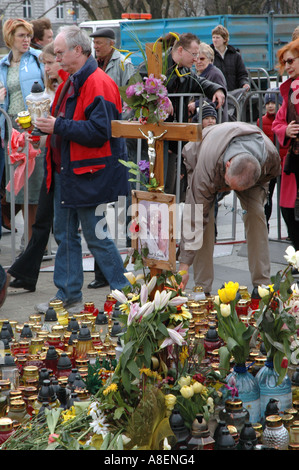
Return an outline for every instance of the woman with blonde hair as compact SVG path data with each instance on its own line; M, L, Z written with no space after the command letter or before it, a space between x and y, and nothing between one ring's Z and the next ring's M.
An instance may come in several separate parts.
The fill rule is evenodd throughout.
M17 289L24 289L34 293L36 289L41 263L46 250L53 222L53 186L48 192L46 185L46 176L44 175L40 191L38 206L35 222L32 228L32 236L24 252L15 261L12 266L8 269L8 273L15 278L10 283L10 287ZM56 61L56 57L54 51L53 42L44 47L39 57L44 66L45 72L45 85L47 92L53 97L52 115L54 112L58 97L63 86L68 77L68 73L64 72L61 68L60 63ZM45 157L45 152L43 152L43 160Z
M26 110L26 98L31 92L32 85L37 81L44 88L43 80L44 74L44 69L38 58L41 52L30 47L31 39L33 35L33 28L30 23L20 18L15 19L8 19L3 26L3 38L9 50L8 54L3 57L0 62L0 79L4 86L1 91L0 98L3 102L2 106L11 119L13 127L19 130L16 120L18 113ZM30 239L31 233L31 227L34 222L37 208L39 193L44 172L43 162L42 158L36 157L34 170L28 181L28 239ZM6 185L10 179L8 158L7 151L7 143L8 135L3 114L1 114L0 119L1 136L5 143L4 152L5 152L6 180ZM16 204L21 204L24 212L24 190L23 187L16 196L15 200ZM10 193L7 191L6 195L7 201L10 201Z

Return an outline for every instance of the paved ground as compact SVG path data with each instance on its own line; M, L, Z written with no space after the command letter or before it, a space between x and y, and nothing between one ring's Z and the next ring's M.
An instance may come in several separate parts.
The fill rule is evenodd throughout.
M244 228L241 218L241 212L239 208L232 210L233 204L232 193L221 202L218 215L218 236L214 255L215 277L213 288L213 294L226 281L237 281L241 285L246 285L251 293L252 287L247 263L246 250L246 244L244 238ZM34 313L34 305L48 300L55 295L56 291L53 281L53 272L54 256L43 261L36 291L32 294L27 291L9 288L6 301L0 311L0 319L14 319L21 323L26 322L30 315ZM271 274L274 274L285 265L283 255L288 245L285 226L281 220L281 228L277 216L276 192L274 198L274 204L269 235L271 259ZM92 269L94 262L90 259L84 259L85 277L83 292L84 302L94 302L96 307L101 310L110 288L88 289L87 284L95 278ZM12 260L11 233L4 229L0 245L1 251L0 255L1 263L6 268L10 265ZM23 228L23 220L20 213L16 218L16 224L17 230L15 248L18 256ZM194 284L191 276L185 293L191 294ZM118 246L121 253L125 252L123 241L119 241ZM56 245L51 237L51 251L55 253ZM84 255L89 255L83 238ZM233 224L233 215L236 215L236 225Z

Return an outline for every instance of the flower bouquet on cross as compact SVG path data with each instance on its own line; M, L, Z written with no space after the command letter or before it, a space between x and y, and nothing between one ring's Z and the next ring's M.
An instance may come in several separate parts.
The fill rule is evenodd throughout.
M292 268L299 268L299 252L290 246L286 250L285 258L289 264L283 272L279 272L271 278L272 284L269 286L259 286L258 291L261 298L258 309L254 313L254 317L256 321L256 325L267 352L267 357L272 360L274 369L278 375L278 385L282 382L287 372L288 364L293 353L291 347L292 341L297 338L298 321L296 316L292 310L292 298L293 290L296 288L292 274Z
M123 112L126 113L133 114L131 120L137 120L141 123L158 123L167 119L171 108L171 103L168 97L168 92L166 87L164 84L166 77L162 76L158 78L151 74L147 77L143 78L138 71L129 80L128 85L119 87L119 91L124 103Z

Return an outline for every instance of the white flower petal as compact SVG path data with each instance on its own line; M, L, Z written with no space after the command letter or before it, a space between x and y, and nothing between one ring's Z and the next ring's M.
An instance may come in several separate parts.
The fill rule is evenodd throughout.
M127 299L124 293L116 289L111 292L111 294L113 297L114 298L121 303L127 303Z
M148 289L148 294L149 296L156 285L157 277L155 276L153 276L147 285Z
M187 297L177 296L169 300L169 305L174 306L178 306L182 305L188 301L188 299Z
M143 284L140 291L140 301L141 305L143 305L147 302L148 298L148 286L145 284Z

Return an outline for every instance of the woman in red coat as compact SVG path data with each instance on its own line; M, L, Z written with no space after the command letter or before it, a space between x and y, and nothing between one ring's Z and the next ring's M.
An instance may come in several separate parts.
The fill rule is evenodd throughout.
M279 50L277 55L278 59L278 68L281 75L286 72L289 78L281 84L280 90L283 100L282 106L278 111L272 126L272 130L277 136L280 146L288 146L288 152L284 159L281 183L280 206L288 227L291 240L296 251L299 250L299 219L295 213L295 206L299 184L299 82L299 39L289 43Z

